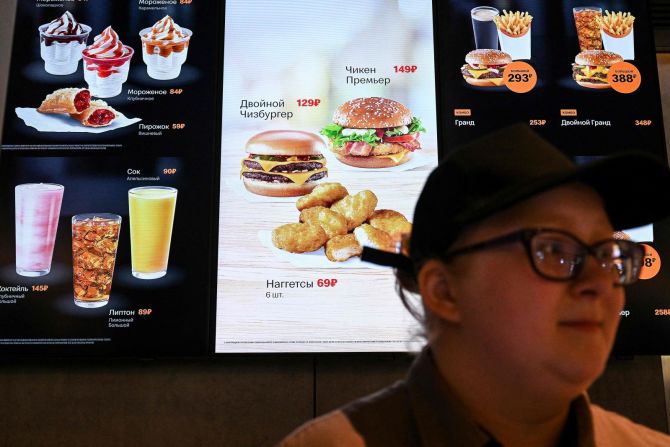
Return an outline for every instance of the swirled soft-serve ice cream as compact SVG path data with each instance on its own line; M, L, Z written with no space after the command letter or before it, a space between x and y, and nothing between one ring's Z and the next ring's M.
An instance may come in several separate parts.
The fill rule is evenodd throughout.
M38 28L40 36L40 54L45 63L45 69L48 73L56 75L65 75L74 73L77 69L78 63L82 56L82 52L85 48L91 27L78 22L68 10L61 16L48 23L42 25Z
M147 72L149 76L155 79L164 80L173 79L179 76L182 64L186 61L192 31L186 28L181 27L173 21L173 19L168 15L155 23L152 27L141 30L140 35L142 42L142 48L143 59L147 67Z
M118 35L109 25L102 33L94 38L94 43L86 48L83 52L84 66L84 75L92 95L101 98L113 97L121 93L123 83L127 80L130 63L134 50L120 41Z

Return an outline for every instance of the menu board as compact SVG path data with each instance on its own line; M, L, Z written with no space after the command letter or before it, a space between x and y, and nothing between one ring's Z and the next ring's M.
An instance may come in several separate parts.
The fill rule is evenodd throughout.
M450 1L437 3L437 27L441 142L445 152L484 134L517 122L526 123L578 163L626 150L643 150L667 162L655 52L647 2L631 1L568 1L555 2L517 1ZM670 269L662 259L670 247L670 228L665 221L641 228L625 230L623 236L644 243L646 255L641 281L627 290L627 305L621 316L621 324L615 354L669 354L667 339L670 310ZM626 179L611 179L625 188Z
M429 173L453 148L515 122L526 123L579 163L629 149L645 150L667 162L654 46L647 2L612 0L589 2L376 0L329 2L230 0L224 3L198 0L31 0L18 2L7 93L0 168L0 219L0 356L207 356L230 353L337 352L398 352L421 348L420 328L396 297L393 270L360 261L363 244L396 252L410 230L415 202ZM647 253L641 281L628 289L616 354L667 354L670 277L670 222L659 222L621 234L644 244Z
M34 0L18 2L8 87L0 169L0 347L0 353L9 355L50 354L58 355L173 356L207 355L209 348L209 316L211 280L217 250L209 242L215 220L216 175L218 160L218 109L216 97L218 55L212 46L220 29L212 13L217 7L189 0L106 0L68 1Z
M360 246L366 244L393 251L410 225L414 204L429 172L438 163L432 15L431 2L417 0L266 2L228 0L225 11L218 279L217 284L215 352L301 352L402 351L419 347L413 335L417 327L394 292L394 277L391 270L360 261Z

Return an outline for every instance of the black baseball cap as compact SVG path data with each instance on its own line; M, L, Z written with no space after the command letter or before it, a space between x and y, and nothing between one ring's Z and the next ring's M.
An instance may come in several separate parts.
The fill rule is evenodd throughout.
M591 186L600 194L613 227L618 230L636 227L660 220L670 214L670 169L663 161L642 152L629 152L598 158L588 163L577 165L526 125L518 124L485 136L453 151L428 177L416 205L409 245L409 257L365 247L362 256L363 260L400 269L409 273L419 267L423 260L444 255L465 228L540 193L571 182L580 182Z

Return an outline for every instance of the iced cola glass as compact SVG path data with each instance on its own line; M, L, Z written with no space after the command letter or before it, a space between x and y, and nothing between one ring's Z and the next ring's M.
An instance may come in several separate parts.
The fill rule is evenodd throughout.
M597 17L602 17L602 9L598 7L586 6L573 8L573 12L578 38L580 49L581 51L594 50L601 50L603 47L601 36L600 27L597 21Z
M482 6L471 9L471 16L475 41L475 45L477 49L498 49L498 34L494 19L499 13L498 9L488 6Z
M177 195L177 189L169 187L154 186L150 187L140 187L129 190L129 209L132 271L133 276L142 279L156 279L165 276L167 272L168 262Z
M72 221L73 284L74 290L74 301L77 306L89 308L101 307L108 303L111 289L121 223L122 217L114 214L100 213L98 214L81 214L73 216Z
M15 188L15 226L16 248L16 272L20 275L30 277L37 277L47 275L50 271L64 189L63 185L42 183L19 184Z

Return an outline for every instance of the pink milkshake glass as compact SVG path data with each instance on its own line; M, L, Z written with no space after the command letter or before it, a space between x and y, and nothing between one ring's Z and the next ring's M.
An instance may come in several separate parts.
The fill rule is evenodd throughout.
M16 257L16 270L19 275L31 277L36 277L46 275L50 272L57 229L64 189L63 185L40 183L17 185L15 189Z

